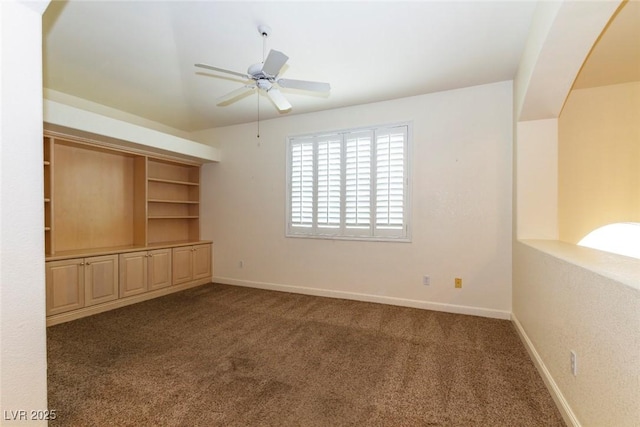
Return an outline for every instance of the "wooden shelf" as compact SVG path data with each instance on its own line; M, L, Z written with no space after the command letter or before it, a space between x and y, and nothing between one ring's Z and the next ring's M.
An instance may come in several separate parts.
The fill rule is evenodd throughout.
M148 219L153 220L163 220L182 219L197 219L200 217L198 216L181 216L175 215L177 216L158 216L148 217Z
M199 183L186 181L171 180L169 179L153 178L149 177L147 181L165 183L169 184L182 185L195 186L199 186Z
M198 201L180 200L158 199L148 199L148 202L153 203L164 203L185 204L199 204L199 202Z
M53 154L53 149L54 143L52 138L45 136L43 138L43 166L44 190L43 194L44 198L44 219L45 233L44 237L45 243L45 254L50 254L54 251L53 210L53 200L54 196L53 189L53 175L54 171Z

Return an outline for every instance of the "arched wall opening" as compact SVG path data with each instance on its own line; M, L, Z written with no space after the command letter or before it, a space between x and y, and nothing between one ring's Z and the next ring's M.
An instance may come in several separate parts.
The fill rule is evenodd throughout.
M618 223L640 222L640 115L640 2L625 2L616 13L594 47L578 75L558 120L558 239L568 243L576 244L592 232L607 225ZM607 230L620 229L613 226ZM632 232L626 238L631 240Z

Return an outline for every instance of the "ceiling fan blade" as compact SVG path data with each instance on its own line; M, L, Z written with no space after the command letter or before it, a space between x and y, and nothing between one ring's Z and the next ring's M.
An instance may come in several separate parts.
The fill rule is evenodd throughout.
M286 88L297 89L309 91L320 92L329 92L331 88L329 83L309 81L290 79L280 79L276 81L281 87Z
M247 85L240 88L234 90L216 99L218 105L227 104L245 94L256 89L256 85Z
M278 74L289 58L281 52L274 50L270 50L270 51L262 67L262 71L270 76L274 76L278 75Z
M246 79L251 77L246 74L241 73L216 67L205 64L197 63L198 64L193 64L197 67L204 68L210 70L216 71L233 75L242 77Z
M279 111L286 111L291 109L292 107L288 101L277 88L273 87L267 91L267 94L274 103Z

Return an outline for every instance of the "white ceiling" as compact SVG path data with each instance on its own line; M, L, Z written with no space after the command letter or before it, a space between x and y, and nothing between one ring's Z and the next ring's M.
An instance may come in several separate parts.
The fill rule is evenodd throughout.
M260 2L179 1L163 2L141 1L72 1L52 2L44 16L44 87L146 118L185 131L256 121L258 97L255 93L227 106L217 106L215 99L241 86L241 80L196 68L192 64L200 62L244 73L248 66L263 59L262 39L257 30L258 24L268 24L273 32L267 40L267 49L280 50L290 57L283 76L287 78L330 82L332 89L328 96L307 95L291 90L282 90L293 106L289 115L385 100L513 79L526 39L535 7L535 1L482 1L344 2L334 1ZM260 119L280 116L266 96L260 96Z

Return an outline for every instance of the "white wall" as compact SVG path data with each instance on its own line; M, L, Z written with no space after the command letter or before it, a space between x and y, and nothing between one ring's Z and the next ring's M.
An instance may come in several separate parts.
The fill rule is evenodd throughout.
M125 147L130 146L160 153L176 154L199 162L208 161L219 161L220 154L216 148L195 142L194 141L163 132L151 127L146 127L135 122L131 122L86 110L75 106L45 99L43 103L44 113L44 121L48 124L46 128L81 137L104 139L108 142L114 142Z
M616 0L593 2L561 2L553 13L540 14L531 31L531 39L521 61L515 84L516 97L514 104L517 134L516 185L517 210L514 215L519 238L550 239L514 241L513 273L513 319L567 423L576 426L638 426L640 419L640 363L638 350L640 346L640 262L630 259L583 248L557 241L557 216L553 219L552 211L537 203L552 205L557 193L557 147L558 143L557 120L576 74L597 39L620 2ZM578 358L578 374L574 377L570 371L570 350L576 351ZM543 8L552 9L552 5L541 4ZM533 185L537 180L542 184L539 188Z
M204 166L203 174L201 227L203 238L214 240L215 256L214 279L219 282L374 301L505 318L509 318L511 306L511 210L512 82L494 84L303 115L288 116L260 123L260 139L256 138L256 123L216 129L194 135L196 139L219 146L223 154L223 162ZM413 120L412 195L412 243L364 242L285 238L285 152L287 135ZM463 289L454 289L454 277L463 278ZM431 276L431 286L422 286L422 275Z
M2 0L0 4L0 85L1 100L0 107L0 343L0 413L2 425L11 425L10 411L47 410L46 381L46 351L43 220L42 87L41 42L41 14L48 2L16 2ZM17 421L15 425L46 424L35 422Z

